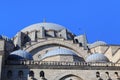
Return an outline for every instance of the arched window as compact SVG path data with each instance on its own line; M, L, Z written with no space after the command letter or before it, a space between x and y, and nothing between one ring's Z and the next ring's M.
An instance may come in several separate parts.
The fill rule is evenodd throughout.
M75 43L79 43L78 39L74 39L75 41Z
M120 80L120 78L118 72L113 73L116 75L117 80Z
M108 76L109 76L109 72L105 72Z
M12 71L10 69L7 73L7 77L8 79L12 78Z
M114 72L116 73L114 74L118 76L118 72Z
M97 78L100 77L100 73L98 72L96 72L96 76Z
M101 78L97 79L100 80L104 80Z
M23 78L24 75L23 71L20 70L18 73L18 77Z
M44 77L44 71L41 71L40 73L40 77Z
M29 72L29 77L34 77L34 72L32 71Z
M112 80L110 76L109 77L109 72L105 72L108 78L107 80Z

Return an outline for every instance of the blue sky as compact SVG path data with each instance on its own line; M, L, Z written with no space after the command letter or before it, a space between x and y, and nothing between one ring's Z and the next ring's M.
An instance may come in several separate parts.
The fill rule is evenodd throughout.
M48 23L49 22L50 22L59 24L64 26L77 35L85 33L87 34L88 40L91 43L95 41L100 40L104 41L110 44L120 44L120 0L1 0L0 3L0 34L6 35L7 36L11 38L12 37L19 31L24 28L32 24L38 23L43 21L44 17Z

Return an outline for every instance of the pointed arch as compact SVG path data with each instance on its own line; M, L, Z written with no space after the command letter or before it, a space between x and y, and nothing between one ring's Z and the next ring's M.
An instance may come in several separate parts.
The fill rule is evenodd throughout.
M82 79L78 76L71 74L67 74L69 75L66 75L59 79L60 80L69 80L67 79L72 80L84 80Z

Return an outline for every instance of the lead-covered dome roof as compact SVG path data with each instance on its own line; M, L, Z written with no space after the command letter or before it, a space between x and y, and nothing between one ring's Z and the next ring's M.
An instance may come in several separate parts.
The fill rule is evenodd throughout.
M11 53L10 54L8 57L9 60L32 60L33 58L31 54L23 50L17 50Z
M109 62L109 60L104 54L100 53L95 53L90 55L86 58L86 62Z
M28 32L35 30L40 30L41 27L44 27L45 30L54 30L59 31L66 28L64 28L64 27L58 24L53 23L49 23L43 22L45 23L38 23L31 25L27 27L20 31L25 32L29 31Z
M77 56L76 53L68 49L64 48L58 48L47 52L42 58L42 59L53 56L58 55L70 55Z

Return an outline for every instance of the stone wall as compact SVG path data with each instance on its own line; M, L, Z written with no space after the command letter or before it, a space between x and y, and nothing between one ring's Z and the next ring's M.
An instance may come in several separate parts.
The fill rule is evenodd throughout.
M23 67L19 67L15 66L15 69L13 66L12 68L10 67L6 69L5 70L4 74L5 74L3 78L3 80L8 80L6 76L7 76L7 71L10 70L14 73L13 74L12 80L17 80L18 76L18 72L21 71L25 72L24 73L24 76L22 76L28 80L30 80L29 73L29 71L33 71L34 73L34 77L36 80L40 80L40 72L43 71L45 76L44 75L45 79L50 80L62 80L62 78L68 79L70 78L74 79L77 78L81 80L97 80L96 76L96 72L99 72L100 73L100 77L104 80L106 80L108 76L107 77L106 72L108 72L110 77L112 80L116 80L115 72L119 72L117 73L120 74L120 71L118 70L86 70L72 69L27 69Z

